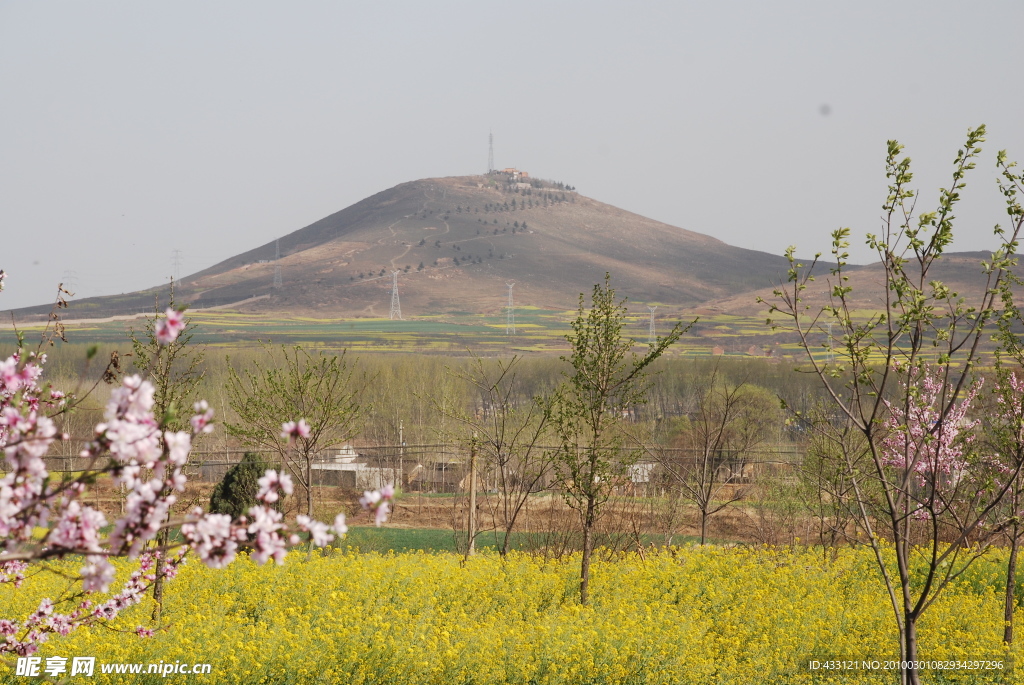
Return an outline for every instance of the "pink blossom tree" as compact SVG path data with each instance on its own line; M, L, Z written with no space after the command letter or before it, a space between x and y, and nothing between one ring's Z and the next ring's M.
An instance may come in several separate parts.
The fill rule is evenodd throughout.
M159 576L172 579L191 551L213 569L229 565L240 548L251 548L251 557L259 564L272 559L281 564L287 547L305 540L322 547L348 532L343 515L329 525L302 516L289 526L271 506L281 492L291 493L291 477L269 470L260 481L259 504L237 519L196 509L180 517L167 516L187 482L181 467L187 462L194 437L212 430L212 412L204 402L196 403L189 430L168 430L167 417L154 417L155 384L139 375L125 376L111 394L102 419L80 455L87 463L80 476L68 482L52 478L43 459L56 442L70 440L70 436L58 433L53 417L74 407L76 398L48 386L41 380L46 359L41 346L61 332L57 326L48 329L38 350L27 352L21 335L17 353L0 362L0 447L5 455L5 475L0 480L0 582L20 587L33 566L49 559L82 558L76 583L60 597L43 599L36 610L24 617L0 617L0 654L30 655L51 637L115 618L124 609L140 602ZM87 488L100 477L109 477L127 490L126 510L106 536L101 531L108 523L105 514L86 504ZM156 332L161 345L171 345L184 327L183 313L171 309L157 325ZM93 597L109 592L116 576L110 560L116 556L138 561L138 566L124 585L101 602ZM379 517L393 495L390 489L366 495ZM179 527L183 543L157 543L160 531ZM301 435L302 417L280 429ZM135 632L143 637L153 634L150 629L140 625ZM113 361L103 376L111 378L116 370Z
M994 230L1002 246L980 265L980 280L970 300L935 278L935 267L953 240L954 210L984 142L985 127L969 130L966 143L956 156L950 186L941 189L936 210L918 213L909 160L896 141L889 141L886 162L889 184L880 233L867 235L867 244L878 253L880 286L870 305L855 297L848 252L850 229L833 231L832 265L825 289L813 282L817 258L806 268L795 259L795 247L786 251L790 262L787 282L776 290L769 323L791 333L806 352L808 363L843 420L862 436L854 452L844 447L835 459L848 484L861 535L869 540L892 608L899 639L899 661L909 663L901 672L902 684L919 684L917 629L920 618L946 587L982 553L999 525L999 504L1020 467L1017 463L993 490L983 461L968 450L973 427L967 413L977 393L972 370L1012 296L1009 287L1024 216L1015 195L1024 183L1001 151L996 159L1011 226ZM832 347L832 328L838 332L839 348ZM894 554L886 552L885 538L891 543ZM823 338L830 354L820 354ZM826 294L820 300L809 293L816 291Z

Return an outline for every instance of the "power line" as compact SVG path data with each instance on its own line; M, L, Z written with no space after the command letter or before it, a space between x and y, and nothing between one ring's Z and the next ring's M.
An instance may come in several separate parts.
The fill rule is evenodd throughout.
M403 318L401 312L398 289L398 276L400 272L396 270L392 272L393 281L390 314L390 319L393 320L397 319L402 320Z

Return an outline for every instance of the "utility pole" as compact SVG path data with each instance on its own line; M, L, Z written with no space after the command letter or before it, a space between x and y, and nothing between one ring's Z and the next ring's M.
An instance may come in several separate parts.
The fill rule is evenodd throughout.
M477 484L476 461L476 441L477 435L474 431L470 446L470 496L469 517L468 536L467 557L473 555L475 551L476 519L476 496Z
M404 449L405 445L404 436L404 421L400 419L399 434L400 452L398 480L399 488L404 490Z

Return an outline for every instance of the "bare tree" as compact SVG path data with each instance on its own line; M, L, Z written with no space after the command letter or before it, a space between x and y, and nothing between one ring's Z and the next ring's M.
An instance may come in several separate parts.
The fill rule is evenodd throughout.
M457 372L458 376L477 391L480 402L475 410L454 414L453 418L464 426L466 441L473 440L498 493L492 514L503 530L504 537L500 544L500 552L503 557L509 550L516 523L531 494L544 485L552 470L553 451L544 444L550 436L551 402L549 397L524 395L518 376L522 357L514 356L510 361L499 360L492 365L477 357L467 372Z
M837 413L827 406L818 406L805 415L810 433L805 456L797 471L800 482L800 498L806 510L810 513L817 528L817 537L824 555L831 549L834 555L840 542L854 542L857 538L858 515L856 510L858 497L851 474L861 472L870 467L870 454L861 432L857 430L847 416ZM861 495L869 496L865 489L870 483L860 481Z
M304 490L306 515L313 516L313 463L322 450L342 443L353 436L361 410L359 398L364 384L354 382L352 366L347 361L344 355L312 354L297 345L291 348L281 347L280 356L268 345L267 352L271 362L266 368L248 369L240 373L229 364L228 388L229 402L238 417L238 422L225 422L228 432L248 446L266 449L277 453L281 462ZM282 423L305 420L309 428L307 437L298 437L292 444L282 438Z
M748 459L768 438L774 426L780 422L781 414L778 402L763 389L745 384L731 385L721 378L717 365L708 377L697 384L693 391L693 411L674 441L676 449L660 450L659 460L670 480L678 489L682 498L692 503L698 511L700 544L706 543L709 519L744 497L745 491L740 485L749 480Z

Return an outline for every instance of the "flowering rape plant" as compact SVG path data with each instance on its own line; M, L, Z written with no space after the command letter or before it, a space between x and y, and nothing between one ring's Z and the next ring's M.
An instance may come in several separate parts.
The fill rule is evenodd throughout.
M84 557L77 579L81 589L54 599L44 598L36 610L21 620L0 617L0 654L32 655L52 634L67 635L78 627L111 620L124 609L139 602L159 578L173 578L191 549L209 567L220 568L232 562L240 545L253 548L252 559L261 564L272 558L282 564L288 543L296 544L304 532L314 545L322 546L346 532L343 515L331 526L303 517L290 533L280 513L270 508L280 492L291 493L291 477L269 470L260 481L260 503L237 519L196 509L181 519L172 519L170 510L187 483L183 471L195 436L212 431L212 411L205 401L196 404L190 432L170 430L154 416L154 384L140 375L127 375L112 393L92 437L79 455L88 462L79 478L68 481L52 480L43 458L55 442L71 439L67 434L59 434L50 414L69 410L70 397L39 384L46 356L21 350L0 363L0 445L5 457L4 477L0 479L0 582L20 587L33 563L72 555ZM112 532L105 537L102 530L108 523L104 514L85 503L86 489L100 476L109 476L127 491L124 515L113 522ZM123 587L105 601L96 603L84 596L108 592L116 577L110 557L137 559L139 566ZM185 326L182 312L170 309L154 328L162 346L174 341ZM158 533L179 526L184 543L158 544ZM139 636L152 635L150 630L140 626L136 631Z

